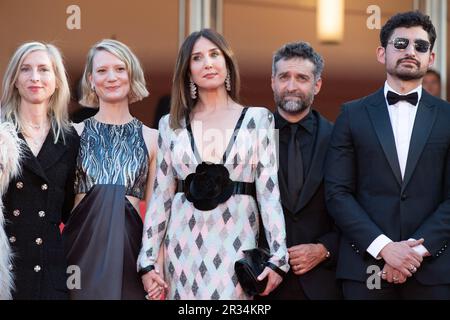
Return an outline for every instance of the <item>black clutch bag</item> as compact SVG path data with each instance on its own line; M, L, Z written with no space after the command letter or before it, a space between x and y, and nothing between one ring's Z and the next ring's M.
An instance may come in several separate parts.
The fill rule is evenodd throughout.
M267 284L267 276L263 281L258 281L257 278L262 272L267 265L270 255L266 250L258 248L247 250L243 251L245 257L235 262L235 272L239 282L244 291L249 295L253 296L261 293L264 291Z

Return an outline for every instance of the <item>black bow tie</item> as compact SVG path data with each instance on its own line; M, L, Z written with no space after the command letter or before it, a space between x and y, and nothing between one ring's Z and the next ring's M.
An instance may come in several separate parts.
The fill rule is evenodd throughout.
M398 102L403 100L406 101L415 106L417 104L418 100L418 93L416 92L406 95L399 95L389 90L386 97L389 105L392 105L397 103Z

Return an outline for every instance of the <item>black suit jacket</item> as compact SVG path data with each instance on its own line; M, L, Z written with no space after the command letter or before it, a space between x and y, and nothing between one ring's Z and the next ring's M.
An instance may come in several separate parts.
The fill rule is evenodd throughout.
M13 299L68 299L66 280L67 276L66 271L67 266L59 227L60 223L68 217L73 206L74 196L74 180L76 159L79 146L79 138L73 128L70 133L65 135L66 143L60 138L56 145L51 130L46 139L37 158L33 156L30 149L25 145L21 174L10 182L7 192L4 197L5 216L7 220L6 231L11 243L14 254L13 261L13 269L16 289L13 293Z
M280 296L296 299L298 284L289 282L298 281L308 299L339 299L341 295L340 287L336 279L336 264L338 255L339 233L335 227L333 219L329 216L326 208L323 183L324 163L333 125L313 109L312 114L316 118L317 127L311 164L298 200L295 212L291 212L287 209L288 205L283 203L290 195L283 175L279 169L278 178L286 226L287 242L288 247L300 244L321 242L331 253L330 259L320 264L302 276L290 276L286 277L279 289L287 291ZM281 294L276 291L276 295Z
M450 257L447 247L450 235L450 105L446 102L436 98L423 91L419 104L413 128L404 179L402 181L393 133L382 87L376 93L358 100L344 104L340 115L336 121L327 158L325 180L327 204L330 213L334 218L342 233L337 274L339 278L364 281L368 278L367 267L374 264L383 265L383 261L375 259L365 251L376 237L383 233L394 241L425 238L424 244L433 257L425 258L415 277L420 283L428 285L450 284Z

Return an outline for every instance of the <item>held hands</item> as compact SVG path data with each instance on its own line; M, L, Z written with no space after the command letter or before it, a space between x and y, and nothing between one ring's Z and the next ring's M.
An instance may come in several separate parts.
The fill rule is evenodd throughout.
M407 278L412 276L420 266L424 258L420 254L413 250L413 248L424 243L424 239L420 239L418 240L412 240L390 243L381 250L380 255L385 261L386 263L381 274L382 279L390 283L401 284L406 282Z
M421 263L423 259L422 256L415 252L412 248L423 243L424 239L409 241L396 242L392 242L388 244L381 250L380 255L384 260L388 264L399 271L404 275L408 277L412 276L411 270L414 268L412 267L419 268Z
M163 278L160 274L159 270L156 267L155 269L147 273L142 276L142 281L144 286L144 290L147 292L146 299L149 300L159 300L164 292L168 287Z
M399 271L391 266L387 264L385 264L383 269L381 273L381 278L386 281L390 283L398 284L402 284L405 283L408 277L403 274Z
M300 275L304 274L312 269L326 259L327 251L324 245L320 244L302 244L298 245L288 248L289 258L289 263L291 266L292 270L295 275Z
M283 280L281 276L275 271L268 267L265 267L265 268L262 273L257 277L258 281L260 281L268 277L268 281L265 290L259 295L263 296L266 296L276 288L282 281Z

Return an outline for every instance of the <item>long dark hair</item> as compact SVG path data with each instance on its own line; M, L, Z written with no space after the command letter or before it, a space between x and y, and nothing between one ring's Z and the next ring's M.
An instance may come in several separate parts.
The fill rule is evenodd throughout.
M195 105L196 99L192 99L190 95L189 85L190 79L190 61L193 48L197 40L202 37L207 39L216 45L221 51L225 58L227 69L229 70L231 83L231 89L228 93L233 101L239 102L240 77L237 63L233 52L224 37L215 31L210 29L203 29L189 35L182 44L178 54L173 78L172 89L170 113L170 127L175 130L181 127L182 120L189 114Z

